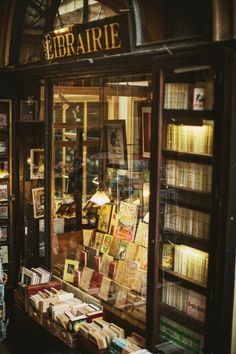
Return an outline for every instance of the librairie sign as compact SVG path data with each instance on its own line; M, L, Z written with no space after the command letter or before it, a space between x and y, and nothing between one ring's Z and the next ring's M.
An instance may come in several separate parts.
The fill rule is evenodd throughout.
M127 17L125 15L121 15L104 19L70 27L63 28L46 34L43 39L43 46L44 58L46 62L51 62L56 60L74 57L82 58L109 55L126 52L130 51L130 46L128 32L129 34Z

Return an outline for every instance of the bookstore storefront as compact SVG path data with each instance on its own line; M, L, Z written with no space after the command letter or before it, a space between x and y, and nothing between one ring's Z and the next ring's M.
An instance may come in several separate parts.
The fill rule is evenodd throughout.
M13 258L22 266L20 279L16 286L15 301L33 319L72 348L83 346L91 353L111 353L124 347L130 352L146 347L150 352L209 353L230 353L231 332L226 333L232 322L232 289L228 288L225 272L234 274L225 259L227 249L232 257L234 225L229 223L234 183L232 135L235 131L232 115L234 91L232 85L235 69L232 50L212 43L212 31L208 16L212 9L209 2L200 1L205 11L190 8L187 1L182 1L178 9L171 2L152 4L152 9L158 10L158 26L148 7L138 2L120 1L115 5L108 1L81 1L63 1L52 26L43 32L39 42L33 40L34 33L27 30L30 17L26 20L19 55L19 62L10 74L10 101L13 105L12 130L5 129L10 153L6 156L0 151L1 159L8 162L11 176L14 163L18 170L8 181L8 193L16 195L16 202L9 201L9 216L1 220L1 228L9 228L9 256L5 266L14 271ZM20 295L27 286L26 301ZM50 280L46 278L45 269L52 273ZM32 290L37 283L40 289L39 293ZM183 14L183 9L187 12L188 22ZM223 290L230 289L228 297ZM16 240L11 236L16 230ZM149 13L150 21L145 20Z

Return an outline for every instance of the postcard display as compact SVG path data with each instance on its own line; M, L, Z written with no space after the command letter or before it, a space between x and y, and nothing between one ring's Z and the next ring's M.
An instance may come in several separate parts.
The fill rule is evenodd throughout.
M7 277L10 276L9 267L9 256L10 234L10 207L9 198L11 191L10 177L11 151L11 100L0 99L0 342L6 338L6 333L8 321L7 319L5 305L5 284L7 281Z
M122 119L117 119L117 106L114 101L120 102L116 96L120 88L114 89L115 81L113 77L111 87L105 87L106 99L104 105L102 129L98 119L101 115L99 103L99 90L95 87L80 88L75 87L71 89L72 95L69 88L54 87L54 126L53 135L54 141L53 158L54 162L53 185L54 206L52 246L52 270L54 275L75 286L102 304L105 311L144 334L146 315L146 303L148 240L149 176L149 160L150 152L148 142L146 142L144 154L141 138L142 112L147 113L147 125L150 119L151 109L146 96L150 91L150 79L137 86L133 85L134 89L122 89L121 112ZM91 198L99 185L105 188L110 200L102 205L91 202ZM80 109L80 120L73 113L73 108L77 105ZM79 203L82 199L82 211L79 212ZM74 179L73 175L80 176L81 180ZM130 77L127 81L138 81ZM124 105L127 104L127 112ZM103 148L99 136L102 140Z
M206 327L210 323L209 316L211 303L209 299L215 262L217 237L222 237L215 228L218 218L217 208L218 202L213 191L219 180L217 155L220 150L220 143L216 144L216 133L223 120L223 115L220 115L220 102L215 101L215 92L222 87L217 80L218 74L214 60L200 53L193 58L176 57L174 61L157 61L156 82L160 84L159 95L155 97L158 102L156 107L159 118L155 129L159 130L159 135L155 150L160 152L158 158L154 157L157 170L152 174L157 186L157 194L152 197L159 201L157 208L151 210L155 214L158 232L157 239L158 256L157 261L159 265L157 272L158 290L157 324L160 342L170 341L187 353L201 353L207 344Z
M9 264L9 255L10 233L10 208L9 197L11 193L10 167L11 161L11 133L11 100L6 100L0 99L0 259L3 265L4 271L7 272Z

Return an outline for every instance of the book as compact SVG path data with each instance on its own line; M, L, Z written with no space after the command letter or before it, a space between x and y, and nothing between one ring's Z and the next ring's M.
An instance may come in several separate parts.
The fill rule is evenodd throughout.
M115 207L111 204L105 204L99 208L98 213L98 221L97 230L102 232L104 233L108 233L109 231L110 221L112 213L113 207Z
M126 256L127 250L129 245L129 241L123 240L121 239L119 243L119 247L117 252L115 256L115 259L120 260L124 260Z
M74 282L75 270L78 270L79 268L79 261L75 260L66 259L65 261L63 275L63 280L68 282L72 283Z
M121 285L120 286L118 290L116 299L115 303L115 307L122 309L126 309L125 307L128 294L130 290L128 287Z
M112 243L113 237L112 235L106 234L105 234L103 238L103 240L101 246L101 250L100 248L101 253L105 253L108 254Z
M91 278L90 283L90 291L91 289L90 293L92 293L94 295L98 295L100 288L103 276L103 274L99 272L94 271Z
M105 276L103 276L100 288L98 295L99 298L105 301L107 301L109 296L109 291L112 280L108 278Z
M91 246L95 248L100 252L101 247L103 240L104 234L100 232L97 232L97 230L94 236L93 241L91 245Z
M115 273L116 273L117 261L113 260L115 261L111 261L108 266L108 270L107 275L110 279L114 279Z
M120 284L116 283L118 282L112 281L111 281L109 289L107 302L111 305L114 306L116 302L117 296L120 288Z
M87 266L90 268L94 268L94 257L98 255L98 250L96 248L90 247L86 247L87 259Z
M80 253L80 262L79 260L80 264L80 269L82 269L87 266L87 252L85 250L81 250Z
M27 285L28 285L32 284L33 278L33 272L31 271L32 270L25 267L22 267L21 272L21 283Z
M101 265L100 267L100 271L103 275L107 276L108 274L108 272L110 261L111 263L114 259L115 258L111 256L105 253L104 253L102 257Z
M91 241L94 231L94 229L84 229L84 227L82 231L83 239L83 245L86 246L90 246Z
M142 246L147 248L148 246L148 229L149 225L145 222L144 222L140 219L138 223L138 225L135 237L135 243Z
M117 220L115 229L114 234L119 237L128 241L132 242L134 239L138 214L138 206L135 204L129 203L122 201L121 200L119 210L117 216Z
M83 290L88 291L90 287L91 279L94 272L94 270L87 267L84 267L81 274L81 279L79 285Z

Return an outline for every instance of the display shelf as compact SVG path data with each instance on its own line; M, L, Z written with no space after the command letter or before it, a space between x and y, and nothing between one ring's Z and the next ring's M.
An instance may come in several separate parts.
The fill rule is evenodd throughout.
M162 230L163 240L165 242L170 241L173 243L178 244L182 244L196 248L203 251L208 252L209 250L209 242L206 240L197 239L197 238L190 235L170 230L164 229Z
M164 314L169 318L176 321L181 324L185 326L186 326L194 331L196 331L200 334L204 334L205 328L204 322L196 319L173 307L165 304L166 303L161 302L160 305L160 312Z
M193 120L194 121L197 123L199 123L199 119L207 118L208 119L214 120L215 114L216 113L212 110L207 110L195 111L191 109L187 110L184 110L164 109L162 113L165 118L174 117L172 116L182 119L182 118L185 119L186 117L186 122Z
M159 267L161 274L162 272L162 277L166 277L166 279L171 280L178 282L179 282L185 286L191 288L191 289L200 293L203 295L206 295L207 291L207 287L206 285L192 280L187 277L175 272L171 270L163 269L165 268Z

